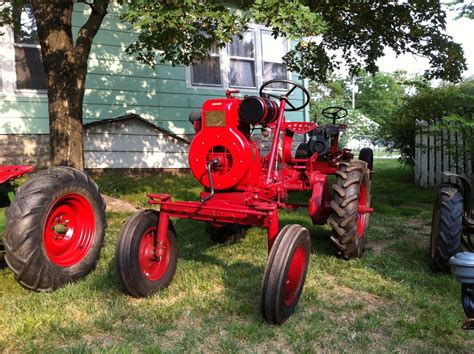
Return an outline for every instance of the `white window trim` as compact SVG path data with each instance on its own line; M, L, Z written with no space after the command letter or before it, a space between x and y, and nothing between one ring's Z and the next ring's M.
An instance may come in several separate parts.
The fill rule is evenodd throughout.
M263 57L262 53L263 49L262 42L262 37L261 35L262 31L272 31L269 28L262 25L257 25L253 24L247 29L253 33L255 44L254 52L256 83L257 87L248 87L230 86L229 80L230 64L230 58L228 46L220 49L220 55L221 79L222 85L192 84L192 66L186 66L185 74L186 78L186 88L197 90L217 90L238 89L245 92L258 92L263 83ZM286 38L287 52L291 50L291 40L287 39ZM292 80L292 72L287 70L287 76L288 80ZM280 92L286 90L274 88L272 91Z

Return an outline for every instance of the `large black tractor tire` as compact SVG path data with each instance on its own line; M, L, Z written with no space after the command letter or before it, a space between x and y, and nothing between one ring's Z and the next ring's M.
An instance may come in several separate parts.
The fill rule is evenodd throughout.
M373 150L370 148L366 147L366 148L361 149L359 153L358 159L366 162L367 164L368 169L371 171L373 170L374 161L374 157Z
M369 220L369 212L363 212L361 209L370 208L371 202L371 186L369 172L366 162L359 160L352 160L349 162L341 162L339 170L336 173L336 182L333 186L334 194L334 198L331 202L333 213L328 220L333 230L331 240L338 250L340 255L345 259L361 258L366 241L366 236Z
M129 218L122 227L119 236L116 249L116 267L120 282L127 293L137 298L146 297L159 290L168 287L174 277L177 268L178 252L178 246L173 225L169 222L167 239L163 245L163 254L159 256L156 248L157 226L159 218L159 212L152 210L146 210L138 213Z
M105 204L98 187L85 173L69 167L55 167L40 172L18 188L14 200L5 213L6 223L3 241L6 249L5 260L20 284L29 289L41 291L51 291L85 276L96 267L103 244L106 226Z
M268 257L263 279L262 284L262 291L261 304L262 314L267 322L277 324L281 324L287 320L295 310L303 290L308 267L311 248L310 234L306 228L296 224L285 226L280 232L275 240Z
M459 187L454 184L448 183L444 183L438 189L438 193L433 212L430 247L431 267L433 271L448 272L450 271L449 259L457 253L461 247L463 227L463 216L464 212L463 201L463 197Z
M217 227L207 223L206 227L206 231L209 235L211 240L217 243L226 244L232 244L237 242L244 238L246 235L248 228L247 226L232 224Z

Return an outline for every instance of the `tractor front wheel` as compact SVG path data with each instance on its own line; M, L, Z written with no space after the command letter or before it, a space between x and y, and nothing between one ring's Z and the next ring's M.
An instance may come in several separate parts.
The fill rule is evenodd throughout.
M269 254L262 284L262 312L265 320L271 323L280 324L286 321L295 310L302 292L307 272L311 247L311 243L309 231L300 225L293 224L285 226L280 232L276 238Z
M333 186L334 194L334 198L331 202L333 213L328 220L333 230L331 238L332 241L339 251L341 256L346 259L358 258L362 255L366 241L365 237L367 232L371 200L370 183L369 171L366 162L359 160L352 160L349 162L340 162L340 168L336 173L336 182Z
M116 265L119 278L126 292L135 297L146 297L159 290L165 288L171 283L176 271L178 255L178 247L174 229L171 223L169 222L167 238L161 245L158 241L157 227L159 218L159 212L152 210L146 210L136 214L127 220L120 232L116 250Z
M6 251L5 260L14 273L17 280L26 288L41 291L50 291L83 277L95 268L103 245L106 225L105 204L100 194L98 186L84 173L69 167L56 167L40 172L18 188L13 202L6 212L6 226L3 240Z
M434 271L449 272L450 268L449 259L457 253L461 247L463 227L463 217L464 211L462 194L457 185L446 183L439 186L438 193L433 212L430 249L431 263L431 267Z

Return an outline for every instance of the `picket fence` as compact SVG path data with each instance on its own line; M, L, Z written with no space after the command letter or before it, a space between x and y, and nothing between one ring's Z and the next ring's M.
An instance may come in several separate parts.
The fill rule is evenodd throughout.
M415 175L415 181L417 185L425 187L433 187L442 182L442 172L445 171L472 176L472 153L466 153L466 143L460 133L456 132L449 132L447 129L434 135L425 133L429 128L428 123L419 121L417 124L420 129L420 133L416 136L415 155L415 164L416 168Z

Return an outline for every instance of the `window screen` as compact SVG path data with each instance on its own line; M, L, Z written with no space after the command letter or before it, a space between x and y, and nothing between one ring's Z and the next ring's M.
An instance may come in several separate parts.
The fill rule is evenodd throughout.
M280 37L275 39L269 31L262 31L262 48L263 70L263 82L274 79L287 79L287 70L286 66L283 62L282 58L287 52L287 43L285 39ZM280 85L275 85L272 87L286 88L285 83Z
M16 77L17 89L38 89L36 90L46 89L46 79L41 58L40 52L39 48L15 46L15 59Z
M35 20L32 12L31 5L27 5L22 8L21 14L17 18L20 22L19 29L14 32L16 84L17 89L31 89L42 90L46 89L46 80L41 55L41 48L39 43Z
M193 85L203 85L220 86L222 85L221 76L220 59L219 50L215 45L211 50L210 54L208 58L198 63L192 65L191 73Z
M229 45L230 68L229 77L229 85L235 87L256 87L255 72L255 63L254 36L252 32L245 32L242 36L242 38L235 36L233 40Z

